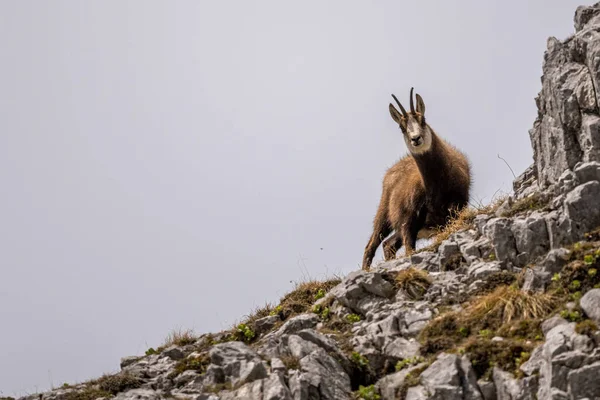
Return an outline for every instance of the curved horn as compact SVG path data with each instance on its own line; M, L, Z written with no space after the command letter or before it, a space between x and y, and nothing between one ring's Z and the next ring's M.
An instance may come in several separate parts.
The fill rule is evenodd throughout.
M392 96L398 105L404 117L407 118L408 116L406 111L394 94L392 94Z
M410 109L412 114L415 114L415 111L413 99L413 89L415 89L411 87L410 94Z

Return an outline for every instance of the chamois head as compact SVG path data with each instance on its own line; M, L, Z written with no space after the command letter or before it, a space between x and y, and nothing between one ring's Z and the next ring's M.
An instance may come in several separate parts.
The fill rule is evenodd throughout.
M413 88L410 89L410 113L407 112L398 100L394 94L392 96L398 105L402 113L400 113L390 102L389 107L390 113L394 121L398 123L403 134L405 142L411 154L416 155L422 154L428 151L431 147L433 139L433 132L429 125L425 122L425 105L420 95L416 93L416 111L413 100Z

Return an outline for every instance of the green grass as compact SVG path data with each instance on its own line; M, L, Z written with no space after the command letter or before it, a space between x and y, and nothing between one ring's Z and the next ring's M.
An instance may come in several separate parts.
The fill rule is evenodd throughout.
M355 398L359 399L368 400L378 400L382 397L378 394L377 390L374 385L365 386L361 385L360 385L358 390L355 393Z

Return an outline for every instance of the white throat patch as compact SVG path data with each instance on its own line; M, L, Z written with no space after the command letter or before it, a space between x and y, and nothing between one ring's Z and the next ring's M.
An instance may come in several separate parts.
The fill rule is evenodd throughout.
M407 134L403 136L408 149L411 153L417 155L422 154L428 151L431 147L432 141L432 137L431 133L428 129L424 129L415 119L409 121L407 128ZM417 137L421 136L421 142L419 146L415 146L411 140L411 138Z

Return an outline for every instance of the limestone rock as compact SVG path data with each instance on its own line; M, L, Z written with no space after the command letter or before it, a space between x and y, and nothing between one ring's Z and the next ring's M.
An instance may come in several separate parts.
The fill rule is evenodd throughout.
M484 399L478 387L475 375L469 362L465 359L460 359L457 355L451 354L441 354L434 363L422 373L420 378L421 384L430 394L431 398L448 399Z
M223 371L226 381L230 382L232 386L234 386L259 379L267 377L267 371L260 357L255 352L242 342L229 342L215 345L210 351L210 357L211 363Z
M123 369L135 363L141 359L141 357L135 356L128 356L126 357L122 357L120 363L120 368Z
M494 367L493 374L494 384L496 388L496 394L497 400L513 400L517 399L522 400L533 400L537 399L538 382L538 378L534 376L518 380L511 374Z
M598 324L600 324L600 289L592 289L585 293L580 300L580 305L583 310L588 317L593 320Z
M117 400L161 400L166 398L155 391L147 389L133 389L128 391L119 393L114 399Z

